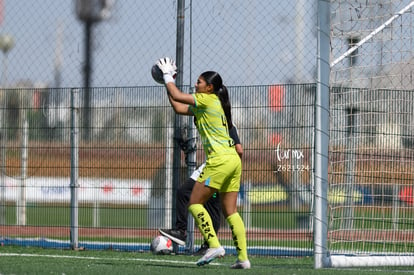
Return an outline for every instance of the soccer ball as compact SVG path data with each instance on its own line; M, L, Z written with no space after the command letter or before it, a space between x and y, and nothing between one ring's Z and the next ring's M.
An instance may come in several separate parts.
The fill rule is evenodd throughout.
M160 84L164 84L163 73L159 67L155 64L154 64L151 69L151 74L153 78L156 82Z
M150 249L153 254L160 255L166 255L171 254L171 253L173 250L173 245L172 241L168 238L164 236L159 235L152 240L150 247Z

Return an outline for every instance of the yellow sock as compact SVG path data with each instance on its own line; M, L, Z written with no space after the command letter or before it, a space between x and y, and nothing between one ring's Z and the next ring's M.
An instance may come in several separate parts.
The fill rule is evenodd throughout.
M246 233L243 221L238 212L235 213L227 217L227 221L229 225L232 232L233 241L238 255L238 259L239 261L243 261L248 260L247 249L246 237Z
M208 243L210 248L213 248L220 247L220 243L218 239L215 231L213 226L211 218L209 214L202 204L191 204L188 209L194 218L195 221L200 231L204 238Z

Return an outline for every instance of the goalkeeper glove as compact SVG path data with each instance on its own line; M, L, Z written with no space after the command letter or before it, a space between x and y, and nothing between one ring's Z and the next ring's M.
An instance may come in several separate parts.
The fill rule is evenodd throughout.
M175 83L175 78L177 73L177 69L176 65L174 61L168 57L166 57L158 60L157 65L163 73L163 76L165 84L169 83L167 82L171 82Z

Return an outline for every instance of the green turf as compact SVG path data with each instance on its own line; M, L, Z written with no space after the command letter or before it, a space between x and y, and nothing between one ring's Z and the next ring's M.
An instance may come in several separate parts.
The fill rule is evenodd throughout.
M78 209L79 225L85 227L89 227L94 225L94 219L97 217L99 221L98 227L141 228L148 228L148 215L151 215L150 210L144 206L125 206L121 207L112 205L101 205L97 208L89 204L80 204ZM288 230L302 228L309 228L310 209L303 209L295 211L285 206L252 206L251 210L251 226L255 228ZM394 213L391 208L377 207L372 207L368 208L356 207L353 213L353 227L364 229L386 229L390 230L398 227L399 230L411 230L414 225L414 212L412 208L400 209L397 218L393 218ZM70 206L67 204L52 204L30 203L26 207L27 225L40 226L70 226ZM340 229L344 227L343 212L343 208L339 208L330 212L330 225L331 229ZM13 225L17 223L16 208L15 204L9 204L5 206L6 225ZM243 209L239 209L243 215Z
M27 247L1 246L0 251L0 274L86 274L90 275L97 274L101 275L106 274L165 274L172 275L177 274L182 275L189 274L193 275L210 274L292 274L300 275L325 274L343 275L348 274L405 274L414 273L412 268L381 267L375 268L333 269L313 269L313 258L285 258L251 257L252 270L232 270L228 267L236 258L231 255L215 261L211 264L203 267L197 267L194 263L198 258L193 256L181 255L155 256L150 253L140 253L109 251L79 251L35 248Z
M143 206L119 207L111 205L101 205L98 209L99 227L139 228L148 228L148 217L149 209ZM309 216L309 211L296 212L282 207L252 207L251 211L251 226L256 228L271 229L294 229L298 228L298 218ZM70 226L70 206L62 204L52 204L30 203L26 207L27 225L42 226ZM94 206L86 204L80 204L78 209L79 225L86 227L92 226L94 218ZM5 209L6 213L6 224L13 225L17 223L16 210L16 205L6 205Z

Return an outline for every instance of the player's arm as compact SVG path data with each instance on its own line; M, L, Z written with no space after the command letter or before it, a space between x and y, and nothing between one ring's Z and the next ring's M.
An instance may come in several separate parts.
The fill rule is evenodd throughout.
M168 77L165 78L166 83L165 85L167 89L169 96L173 101L185 104L194 106L195 104L195 99L194 99L193 95L185 93L184 93L178 89L179 88L175 85L174 81L169 81Z
M185 104L174 100L171 96L169 92L168 93L168 97L169 101L175 112L175 113L185 115L193 115L192 111L190 109L188 104Z
M243 148L241 144L235 144L235 148L237 153L238 153L239 157L242 158L243 152Z
M235 148L237 153L238 153L239 157L242 158L243 152L243 148L242 146L239 138L237 129L235 125L233 125L233 127L229 130L229 134L231 138L232 138L235 144Z
M166 58L162 58L156 63L159 68L163 73L163 77L168 94L169 100L175 112L179 114L188 115L193 115L188 105L195 105L195 100L192 95L184 93L180 90L178 88L175 84L175 77L177 73L176 70L177 68L174 61L167 57Z

